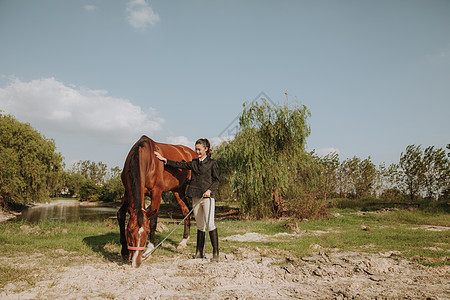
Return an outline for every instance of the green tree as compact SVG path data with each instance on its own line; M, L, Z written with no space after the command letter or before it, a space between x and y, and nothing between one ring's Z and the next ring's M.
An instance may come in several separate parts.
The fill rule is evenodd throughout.
M103 185L106 179L107 171L107 165L101 162L97 163L89 160L79 161L74 163L72 168L74 173L82 174L86 179L90 179L95 184L100 186Z
M121 179L121 169L118 167L113 168L108 172L103 173L103 170L100 174L106 174L101 177L92 177L96 178L96 182L91 178L91 174L99 174L97 171L99 166L106 168L106 165L101 163L98 164L90 161L76 163L75 171L71 170L67 171L66 174L65 186L70 196L79 196L81 201L96 201L113 202L122 198L124 193L124 188ZM93 168L94 172L90 172Z
M401 153L400 161L399 165L402 172L399 181L405 191L409 196L412 201L420 197L420 193L424 182L424 163L422 157L422 151L421 146L409 145L406 149L405 153Z
M412 200L425 196L429 199L435 199L443 195L447 188L448 189L450 178L450 172L449 159L446 155L444 149L437 149L431 146L422 151L421 145L408 145L404 154L403 151L400 158L400 175L398 179L399 184Z
M369 157L361 161L358 166L358 177L356 183L356 194L358 198L370 196L374 191L375 184L376 180L376 166L372 162L370 156Z
M349 197L353 198L357 197L357 184L359 176L358 171L360 159L354 156L353 158L344 160L341 165L340 170L341 194L346 195L343 197Z
M377 177L377 173L375 165L371 162L371 158L369 157L363 160L357 157L350 158L352 159L347 159L341 163L339 172L340 179L341 195L357 198L367 197L373 193L375 189Z
M240 129L234 140L223 144L215 151L221 170L222 177L229 180L233 190L240 203L242 212L257 218L269 216L279 216L283 210L284 202L283 197L289 189L301 184L298 180L298 174L307 169L306 162L314 163L314 159L305 150L306 139L311 132L307 122L310 113L306 106L298 105L292 108L287 105L272 106L264 99L261 104L255 103L248 107L244 103L244 109L239 120Z
M444 148L436 149L432 146L425 148L423 155L424 175L424 186L427 199L437 199L438 197L449 184L450 174L450 169L449 158L447 157Z
M398 180L400 172L399 171L399 164L392 164L387 168L384 163L379 166L379 168L377 171L377 184L376 188L380 198L384 200L398 200L400 201L406 199L403 194L399 188Z
M56 147L53 140L47 139L29 125L18 121L11 115L6 115L0 112L0 202L4 205L8 203L25 204L31 202L37 202L46 201L50 195L55 194L62 185L63 163L63 159L60 153L56 152Z
M89 179L84 182L80 188L80 200L83 201L91 201L96 202L94 201L99 201L101 196L101 187L95 184L92 180Z
M64 185L66 188L68 193L71 197L80 195L80 190L82 185L89 179L85 178L82 174L76 173L70 170L65 172L65 181Z
M339 155L335 152L326 155L322 157L318 157L316 158L322 167L321 174L321 192L325 200L330 195L334 195L338 190L339 182L339 178L338 170L340 166Z
M101 190L101 195L100 199L101 201L110 202L121 200L124 194L125 189L122 182L121 177L121 169L118 167L116 167L111 169L109 178L108 179L102 187Z

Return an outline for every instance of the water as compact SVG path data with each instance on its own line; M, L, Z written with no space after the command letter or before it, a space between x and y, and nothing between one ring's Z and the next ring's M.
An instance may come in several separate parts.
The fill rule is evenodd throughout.
M75 200L60 200L50 204L37 206L28 208L22 212L22 216L18 217L18 220L23 220L35 223L41 221L51 221L70 222L87 221L94 222L116 217L118 208L93 206L80 206L79 202Z

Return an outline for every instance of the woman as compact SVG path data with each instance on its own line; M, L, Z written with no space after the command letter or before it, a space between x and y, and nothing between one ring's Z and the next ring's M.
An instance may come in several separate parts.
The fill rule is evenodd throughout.
M165 163L165 165L177 168L191 170L191 181L187 191L187 196L192 198L192 203L194 207L194 214L197 226L197 241L195 258L203 258L206 231L209 231L210 238L213 249L213 257L211 261L218 262L219 258L218 239L217 229L214 223L215 207L215 201L213 194L217 188L219 183L219 176L218 167L216 161L210 158L211 153L210 142L206 139L198 139L195 144L195 148L198 158L188 162L181 162L170 160L165 158L158 152L154 152L157 158Z

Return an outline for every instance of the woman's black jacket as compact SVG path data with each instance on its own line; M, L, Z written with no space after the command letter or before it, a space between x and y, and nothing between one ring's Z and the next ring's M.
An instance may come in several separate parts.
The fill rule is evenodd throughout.
M166 166L184 169L191 170L191 180L187 192L187 196L191 198L201 198L205 192L209 189L211 192L211 198L218 187L219 181L219 173L218 166L216 161L207 156L202 162L198 159L194 159L189 162L180 162L167 159Z

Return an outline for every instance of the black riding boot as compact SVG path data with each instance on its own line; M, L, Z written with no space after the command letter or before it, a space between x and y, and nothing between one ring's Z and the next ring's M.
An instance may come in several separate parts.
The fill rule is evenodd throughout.
M220 261L219 260L219 249L218 244L219 246L218 239L218 235L217 228L209 232L210 237L212 246L213 248L213 257L211 261L216 262Z
M203 231L197 230L197 239L196 252L194 258L203 258L204 253L205 237L205 232Z

